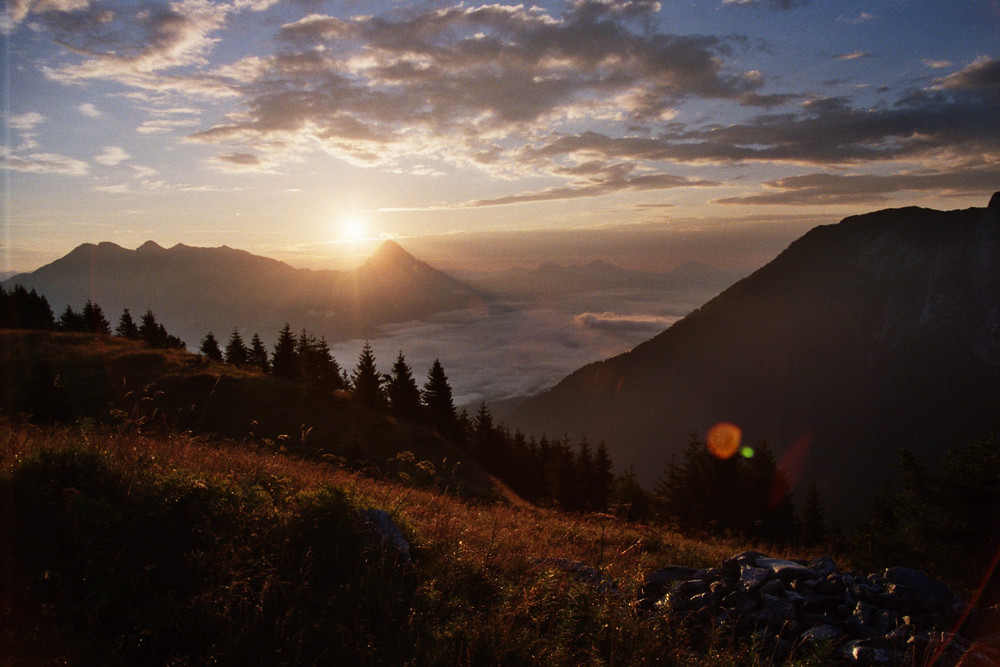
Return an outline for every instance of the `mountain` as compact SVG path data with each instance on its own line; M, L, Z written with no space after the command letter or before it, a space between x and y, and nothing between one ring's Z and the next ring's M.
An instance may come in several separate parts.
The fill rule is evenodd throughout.
M693 432L703 436L714 423L728 422L739 426L747 446L766 439L799 489L815 477L834 517L855 517L893 475L898 449L907 448L924 461L936 460L948 447L993 434L1000 403L1000 192L987 208L945 212L912 207L854 216L810 231L772 261L650 340L624 354L579 369L551 389L521 404L507 418L510 425L530 432L604 439L618 467L634 466L641 481L652 486L673 456L679 456Z
M564 266L549 262L532 269L517 268L465 276L465 280L476 287L510 301L551 304L571 309L585 303L591 308L599 307L617 311L624 300L648 302L653 301L682 305L699 296L703 297L696 305L744 276L745 272L717 268L703 263L693 262L682 264L667 272L649 272L626 269L597 259L586 264Z
M27 274L20 274L5 281L7 287L19 283L46 296L57 316L68 304L78 311L88 298L101 306L113 327L124 307L128 307L136 320L149 308L171 333L181 336L192 350L209 330L224 341L235 326L246 334L257 332L266 340L273 339L285 323L333 339L370 335L378 325L425 317L444 311L484 306L488 299L483 293L419 261L393 241L386 241L363 265L351 271L320 271L297 269L279 261L223 246L216 248L192 247L180 244L167 249L150 240L132 251L111 243L83 244L62 258Z

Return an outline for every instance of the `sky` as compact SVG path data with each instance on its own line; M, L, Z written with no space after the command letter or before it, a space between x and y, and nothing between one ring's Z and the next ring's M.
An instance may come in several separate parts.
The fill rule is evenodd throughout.
M83 243L228 245L312 268L348 268L388 237L442 267L491 268L536 264L545 258L608 258L621 265L662 271L688 258L717 264L760 265L813 225L880 208L911 205L948 209L983 206L1000 185L1000 4L995 0L578 0L516 4L512 2L255 0L140 2L117 0L6 0L0 25L3 123L0 270L31 271Z

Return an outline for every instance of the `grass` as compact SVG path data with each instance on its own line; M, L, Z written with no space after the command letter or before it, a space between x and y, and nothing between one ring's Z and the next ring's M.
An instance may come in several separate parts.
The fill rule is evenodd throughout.
M667 564L711 566L749 546L725 540L706 542L604 515L573 516L516 502L477 502L404 482L401 476L373 478L325 462L293 457L260 447L180 433L148 435L133 429L83 425L41 427L6 419L0 422L0 486L3 535L0 599L0 653L35 664L594 664L766 664L766 656L748 646L731 646L726 636L694 638L667 623L663 615L639 611L633 603L645 574ZM362 526L358 510L375 507L391 512L412 545L413 563L401 562ZM596 588L556 567L536 562L544 558L570 558L593 566L618 586L617 593ZM405 454L399 458L399 471L418 474Z

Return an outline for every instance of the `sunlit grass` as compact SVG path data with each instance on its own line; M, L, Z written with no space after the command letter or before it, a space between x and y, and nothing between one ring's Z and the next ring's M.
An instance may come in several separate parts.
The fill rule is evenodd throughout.
M136 430L83 425L44 428L5 420L0 421L0 480L13 478L29 462L46 452L70 451L96 455L136 498L171 488L170 497L198 498L203 488L218 535L209 542L209 555L191 552L184 557L212 570L189 603L215 625L222 617L234 626L213 639L220 647L187 648L188 652L203 650L226 663L214 650L245 656L248 644L264 642L323 662L317 627L339 627L344 649L364 664L468 664L693 664L759 661L751 649L731 646L727 636L695 641L661 615L638 611L634 602L645 574L666 564L711 566L751 545L730 540L698 541L660 528L622 521L609 515L569 515L519 502L474 503L432 489L412 486L397 477L372 478L320 461L296 459L264 448L176 433L151 437ZM412 544L414 563L396 565L380 560L355 562L350 584L328 582L323 574L293 566L313 548L304 543L298 552L284 544L316 520L304 517L330 504L324 499L331 491L357 509L375 507L390 511ZM538 559L569 558L594 567L613 587L596 587ZM348 619L360 612L359 625L373 634L370 648L361 647ZM301 540L334 539L323 553L339 553L338 538L350 543L352 528L345 535L301 536ZM260 623L278 623L285 629L262 631ZM308 610L321 618L306 621L300 616ZM331 596L341 601L337 604L316 602Z

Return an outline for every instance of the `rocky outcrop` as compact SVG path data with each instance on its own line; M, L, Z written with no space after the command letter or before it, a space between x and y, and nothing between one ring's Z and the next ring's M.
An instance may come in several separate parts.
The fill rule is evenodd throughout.
M717 568L701 569L669 565L647 576L639 594L639 607L651 613L669 614L671 622L683 626L694 635L730 636L735 640L753 641L776 663L824 646L831 660L847 664L880 665L924 664L947 665L996 665L1000 660L1000 609L973 609L957 597L948 586L918 570L893 566L880 574L863 575L838 571L831 558L823 557L808 561L771 558L749 550L725 561Z

